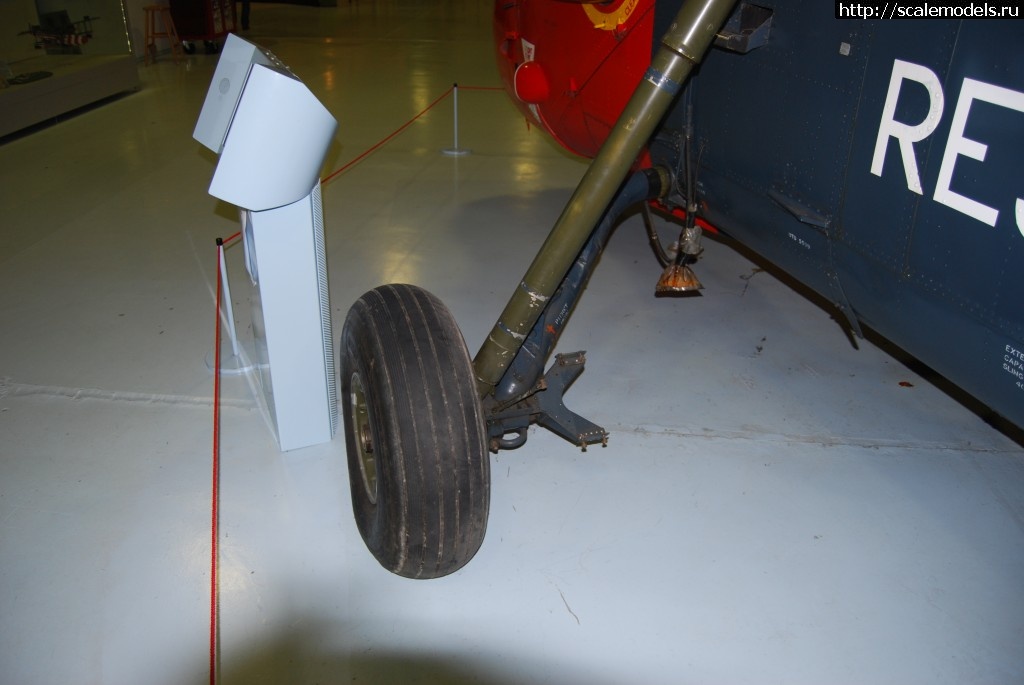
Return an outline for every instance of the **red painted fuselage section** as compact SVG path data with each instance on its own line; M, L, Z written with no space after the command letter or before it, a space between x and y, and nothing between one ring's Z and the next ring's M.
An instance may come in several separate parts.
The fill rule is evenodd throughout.
M600 148L650 62L652 47L654 0L614 0L604 3L581 2L572 0L495 0L494 41L501 78L512 99L530 121L542 127L571 152L592 158Z

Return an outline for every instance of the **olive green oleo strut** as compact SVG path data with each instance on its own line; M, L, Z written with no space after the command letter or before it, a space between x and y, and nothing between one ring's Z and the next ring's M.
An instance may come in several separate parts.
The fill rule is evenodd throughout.
M491 394L544 309L546 302L555 292L616 193L639 154L677 95L692 70L701 60L731 11L736 0L687 0L682 6L643 78L520 283L475 358L473 364L479 397L483 398Z

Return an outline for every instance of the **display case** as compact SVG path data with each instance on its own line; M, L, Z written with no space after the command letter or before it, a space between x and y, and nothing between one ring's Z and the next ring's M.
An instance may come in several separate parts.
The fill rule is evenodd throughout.
M5 136L42 122L51 121L73 110L139 87L137 64L132 52L126 22L126 8L121 0L5 0L0 5L0 74L0 136Z

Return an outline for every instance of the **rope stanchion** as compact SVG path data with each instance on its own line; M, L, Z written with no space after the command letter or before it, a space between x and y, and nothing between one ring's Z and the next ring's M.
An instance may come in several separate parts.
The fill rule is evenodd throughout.
M211 541L210 586L209 665L209 685L216 685L219 629L219 514L220 448L220 396L222 305L225 275L223 252L225 245L240 237L241 232L237 232L226 240L217 237L216 242L218 255L217 262L216 317L214 364L213 417L211 493Z
M454 140L453 147L442 149L443 153L450 156L459 156L469 154L470 150L460 148L458 138L459 125L458 120L458 90L459 86L456 82L452 87L453 101Z
M216 242L218 250L216 303L216 316L213 413L212 480L211 535L210 610L209 661L209 685L216 685L217 661L218 611L219 598L218 585L219 497L219 481L220 373L221 318L222 280L221 258L224 241L219 237Z

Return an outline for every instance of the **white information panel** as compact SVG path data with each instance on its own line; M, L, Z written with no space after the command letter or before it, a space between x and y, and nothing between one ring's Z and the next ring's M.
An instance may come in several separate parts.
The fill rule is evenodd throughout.
M337 400L319 172L338 123L301 81L270 53L230 33L223 50L193 137L220 155L210 186L211 195L242 208L244 258L253 284L253 340L260 387L274 421L280 448L285 451L329 441L337 428Z

